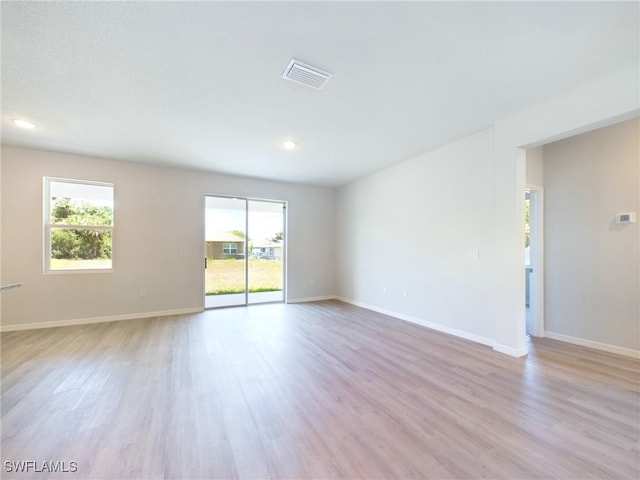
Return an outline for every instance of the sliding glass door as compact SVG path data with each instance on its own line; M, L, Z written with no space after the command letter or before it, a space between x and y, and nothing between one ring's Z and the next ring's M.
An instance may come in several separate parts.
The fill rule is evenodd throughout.
M248 200L248 225L250 237L248 241L249 247L248 276L248 303L279 302L284 301L284 223L285 205L281 202Z
M210 308L268 302L284 302L285 246L285 215L286 211L284 202L215 196L206 196L205 204L205 308Z
M205 202L205 308L225 306L242 305L246 304L246 229L247 225L246 200L234 198L207 196Z

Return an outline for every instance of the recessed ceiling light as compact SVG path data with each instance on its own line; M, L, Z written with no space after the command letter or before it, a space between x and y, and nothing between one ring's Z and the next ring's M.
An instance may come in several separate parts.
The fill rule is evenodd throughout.
M35 128L35 124L32 123L26 120L20 119L14 119L13 118L12 123L16 126L23 129L31 129Z
M296 142L295 142L291 140L287 140L282 143L283 148L290 150L295 149L297 145Z

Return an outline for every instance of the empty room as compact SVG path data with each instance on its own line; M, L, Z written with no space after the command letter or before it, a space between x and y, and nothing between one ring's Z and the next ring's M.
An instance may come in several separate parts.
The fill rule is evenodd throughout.
M640 475L640 6L639 2L218 2L214 1L48 2L1 2L0 311L2 479L110 479L638 479Z

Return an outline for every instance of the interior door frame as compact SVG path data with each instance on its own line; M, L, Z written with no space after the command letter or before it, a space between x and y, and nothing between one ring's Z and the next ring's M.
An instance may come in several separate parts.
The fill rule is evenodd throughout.
M287 241L288 237L287 232L287 201L281 200L219 194L210 194L206 193L204 196L203 208L204 238L203 244L205 261L206 265L206 223L207 197L241 200L245 203L245 223L244 254L245 258L244 273L245 286L244 291L244 303L225 306L218 306L206 307L206 266L203 276L202 274L203 309L227 308L234 306L246 306L250 305L249 300L249 214L249 202L253 201L257 202L272 203L282 205L282 231L283 235L282 250L282 299L274 302L259 302L262 303L286 303L287 285L287 262L288 248Z
M527 184L526 187L530 192L530 263L532 270L529 287L530 299L530 335L538 337L545 337L544 318L544 189L541 185Z

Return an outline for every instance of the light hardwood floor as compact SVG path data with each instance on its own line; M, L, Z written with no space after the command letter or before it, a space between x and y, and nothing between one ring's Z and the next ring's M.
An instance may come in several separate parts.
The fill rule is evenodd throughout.
M23 460L77 462L77 472L49 475L54 478L446 478L640 478L639 403L640 363L636 360L549 340L533 340L528 358L516 359L494 352L490 348L335 301L305 304L257 306L210 311L201 314L6 333L2 335L2 478L48 478L47 473L8 474L5 462Z

